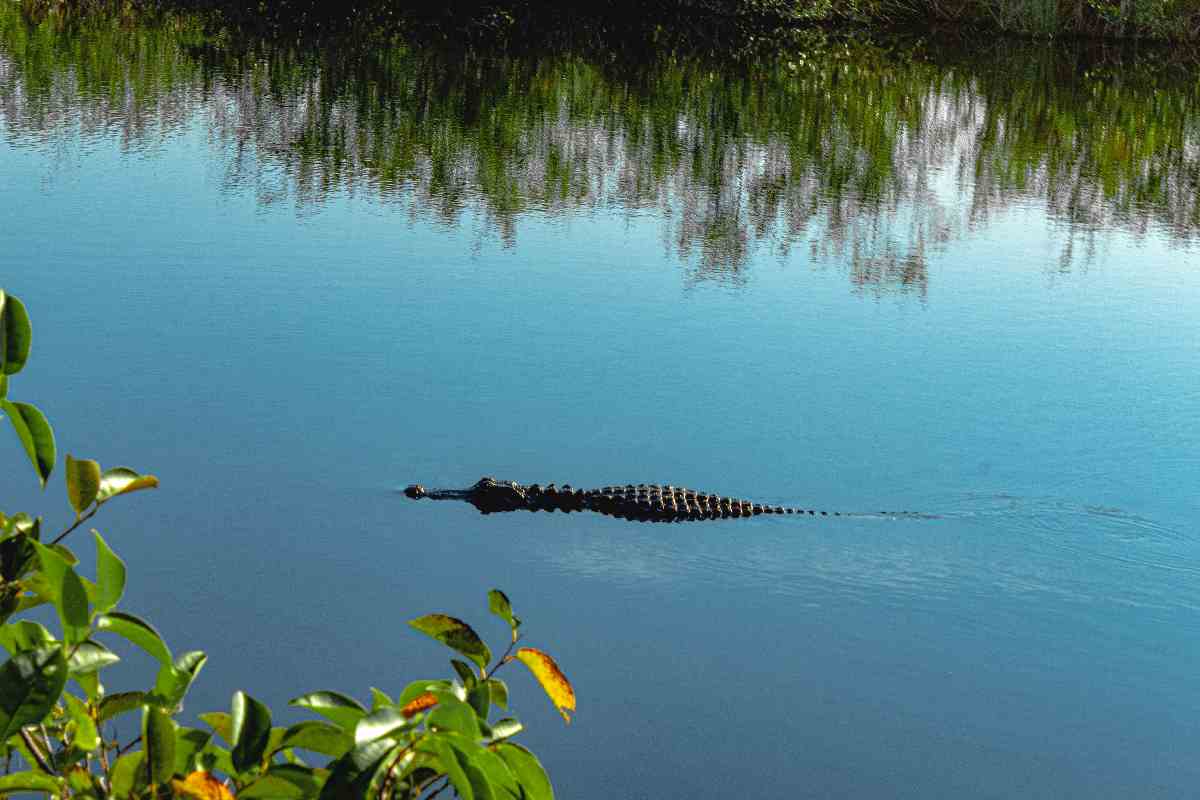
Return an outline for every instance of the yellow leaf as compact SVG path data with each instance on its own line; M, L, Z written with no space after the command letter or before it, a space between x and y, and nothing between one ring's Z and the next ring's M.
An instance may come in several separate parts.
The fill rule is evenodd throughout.
M401 713L404 717L409 718L420 712L437 704L437 698L432 692L424 692L402 707Z
M208 773L203 771L191 772L183 781L176 779L172 780L172 790L176 797L186 798L186 800L234 800L234 796L222 782Z
M573 688L568 680L551 656L537 649L525 647L517 650L516 657L529 668L567 723L571 722L570 713L576 710L576 700Z

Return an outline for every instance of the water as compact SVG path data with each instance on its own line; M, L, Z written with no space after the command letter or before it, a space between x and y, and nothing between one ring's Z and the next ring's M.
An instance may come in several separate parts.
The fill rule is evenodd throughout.
M413 677L446 674L446 653L403 623L436 610L468 618L495 644L505 635L486 615L485 590L502 586L526 621L529 643L551 651L577 687L580 712L567 730L529 677L509 671L517 711L562 796L1175 797L1192 793L1199 777L1197 494L1200 449L1197 86L1160 65L1001 46L978 57L793 49L777 59L726 66L676 53L630 62L586 52L450 57L404 48L347 64L327 52L226 52L193 24L30 26L9 8L0 12L0 275L33 313L36 354L10 395L37 402L54 422L62 451L155 472L164 488L106 511L97 523L131 568L125 607L154 621L173 647L211 653L186 712L223 708L236 687L267 701L286 719L286 699L317 688L397 690ZM697 525L637 525L594 515L478 514L464 503L412 503L397 492L406 483L463 487L484 474L538 483L672 482L765 501L855 511L902 507L941 515L937 520L758 518ZM41 497L14 447L4 447L5 504L69 519L59 480ZM109 689L138 688L132 668Z

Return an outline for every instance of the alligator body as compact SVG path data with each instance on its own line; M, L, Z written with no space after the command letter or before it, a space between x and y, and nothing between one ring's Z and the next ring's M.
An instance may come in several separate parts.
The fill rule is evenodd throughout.
M568 483L559 488L552 483L543 487L537 484L527 485L485 477L467 489L429 490L418 484L407 486L404 493L411 499L458 500L469 502L484 514L522 510L533 511L590 511L624 519L652 522L683 522L756 516L762 514L782 514L816 516L850 516L839 512L770 505L670 485L630 484L592 489L572 488ZM923 516L908 512L878 512L885 516Z

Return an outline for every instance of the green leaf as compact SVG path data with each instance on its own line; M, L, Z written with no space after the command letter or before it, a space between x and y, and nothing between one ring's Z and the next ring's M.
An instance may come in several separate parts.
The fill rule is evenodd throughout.
M223 712L206 712L198 715L200 719L210 726L216 734L229 743L234 741L232 730L232 718L230 714Z
M231 731L233 747L231 755L235 770L239 773L243 773L262 762L269 741L271 729L271 714L268 707L241 691L234 693L231 711Z
M389 740L378 740L353 749L334 762L331 773L322 788L318 800L362 800L374 774L396 745Z
M119 662L121 658L103 645L89 639L81 642L74 648L68 662L70 677L77 677L85 674L94 673L103 668Z
M60 553L35 542L34 546L38 552L44 574L63 627L65 641L69 644L75 644L86 638L88 631L88 604L86 591L79 576Z
M553 800L554 794L550 781L544 769L536 757L526 748L511 742L502 742L493 746L494 752L504 760L524 791L524 796L530 800Z
M410 728L415 726L394 707L385 707L373 712L359 720L356 726L354 735L355 745L358 746L384 737L398 729Z
M167 783L174 774L175 765L176 725L167 713L157 707L148 705L143 707L142 744L146 759L148 783L160 785Z
M8 418L39 477L43 489L53 470L56 460L56 444L52 428L41 411L31 404L13 402L6 399L0 399L0 408Z
M466 689L471 689L477 683L478 679L474 671L469 665L462 661L457 659L451 659L451 663L456 673Z
M367 709L351 697L332 691L312 692L293 699L288 704L309 709L325 717L339 726L348 733L353 734L358 721L367 714Z
M517 779L505 761L489 749L452 739L451 744L459 754L460 758L464 758L484 776L488 785L495 796L507 799L520 800L524 797Z
M382 690L373 687L371 688L372 700L372 711L377 710L380 708L394 705L394 701Z
M486 668L491 658L490 650L473 629L461 620L444 614L431 614L408 621L410 626L428 635L472 660L482 668Z
M131 614L113 611L98 616L95 621L97 628L102 631L108 631L121 636L140 648L163 664L170 665L173 660L170 651L156 630L148 623Z
M98 532L93 532L97 548L97 589L95 601L96 613L106 613L115 608L123 595L126 582L126 565L110 548Z
M175 756L175 765L174 770L176 774L187 775L197 769L200 755L208 745L212 738L212 733L198 729L178 725L176 729Z
M135 793L140 795L147 785L147 772L143 765L145 757L143 752L139 751L126 754L117 759L111 771L110 784L114 798L126 798Z
M89 714L86 704L78 698L68 693L62 694L66 701L69 719L75 724L74 746L86 752L90 752L98 747L100 743L100 737L95 722Z
M67 453L65 465L65 476L68 498L78 517L94 502L100 489L101 471L99 463L93 460L77 460Z
M420 745L423 751L425 747L434 753L450 781L450 785L454 788L462 800L475 800L475 783L463 767L465 759L460 759L455 748L450 746L448 739L443 736L432 736Z
M107 720L140 708L146 703L148 696L145 692L131 691L108 695L100 700L97 711L98 721L103 722Z
M481 733L476 716L472 708L464 703L439 702L428 715L427 724L431 729L449 730L463 735L472 740L479 740Z
M460 700L465 700L465 691L460 687L447 680L418 680L407 685L397 700L396 706L404 706L426 692L443 693L449 693L455 696Z
M201 651L190 651L177 657L171 665L162 665L159 670L154 691L155 701L165 709L171 711L180 706L187 692L207 660L207 656Z
M97 502L105 502L113 497L145 489L158 488L159 482L154 475L142 475L127 467L114 467L103 472L97 497Z
M41 624L27 620L22 620L17 622L0 626L0 643L11 655L44 646L54 641L52 634Z
M0 399L3 399L7 397L8 385L8 376L0 372Z
M20 372L27 362L31 347L32 331L29 316L23 303L15 297L7 295L0 289L0 374L8 376Z
M511 718L506 718L496 722L491 726L492 740L496 741L517 735L525 727L518 720Z
M342 756L354 746L354 739L338 727L321 721L307 720L296 724L287 729L278 749L299 748L336 758Z
M515 630L518 626L513 615L511 604L505 593L498 589L491 589L488 594L489 611L508 623L511 628Z
M490 678L486 681L490 689L490 697L492 703L503 710L508 710L508 700L509 694L507 685L504 681L494 678Z
M0 666L0 742L6 741L23 726L40 722L50 711L62 693L68 676L67 664L60 646L52 645L17 654Z
M487 720L490 709L491 702L489 685L485 682L477 685L468 692L467 698L467 702L472 708L479 719L485 721Z
M265 774L238 792L237 797L241 800L299 800L315 797L320 793L323 778L320 771L298 765L282 764L271 766Z
M104 688L100 681L98 672L86 672L77 674L71 676L79 687L83 690L90 701L95 702L99 700L103 696Z
M33 772L29 771L11 774L0 777L0 795L6 796L12 793L23 792L43 792L57 797L62 791L65 782L60 778L53 777L41 772Z

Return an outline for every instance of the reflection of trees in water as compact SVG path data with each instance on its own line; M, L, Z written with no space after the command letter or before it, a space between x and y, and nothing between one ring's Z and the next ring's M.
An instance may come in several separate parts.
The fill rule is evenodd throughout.
M0 10L0 111L12 138L45 138L67 129L120 134L127 146L145 146L198 119L210 130L231 186L254 191L263 203L290 202L307 209L334 192L363 192L454 224L468 209L481 214L504 241L514 241L520 216L533 212L554 215L607 206L660 217L666 243L695 266L697 276L737 277L753 251L808 252L816 262L845 264L856 287L866 292L927 290L929 254L1017 204L1039 203L1064 230L1063 268L1089 256L1093 232L1116 227L1139 235L1153 227L1180 241L1194 239L1200 227L1200 137L1196 84L1071 59L1048 49L999 45L962 62L937 64L866 48L795 49L769 59L730 65L671 52L632 59L557 52L536 57L453 55L400 46L380 55L227 47L190 17L165 16L149 24L99 17L70 24L27 25L11 6Z

